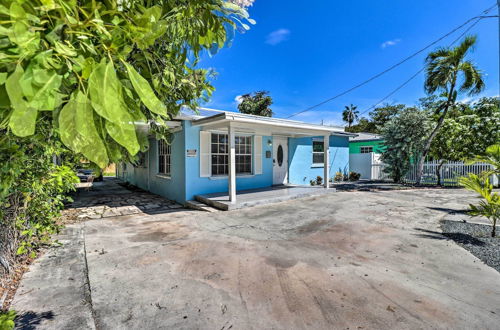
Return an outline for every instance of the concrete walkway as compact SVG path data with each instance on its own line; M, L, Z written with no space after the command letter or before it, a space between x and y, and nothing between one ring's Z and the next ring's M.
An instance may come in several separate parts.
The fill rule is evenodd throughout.
M111 217L123 215L130 215L142 213L150 214L167 213L184 207L177 203L134 187L130 187L126 188L120 180L113 178L106 177L103 182L94 182L90 190L85 189L79 189L74 198L74 202L68 206L68 210L74 210L78 212L78 218L83 219L95 219Z
M26 275L12 307L21 313L38 316L36 328L99 329L428 329L497 329L500 319L500 274L451 241L440 235L439 220L453 218L450 211L463 209L466 202L472 201L471 195L462 190L408 190L376 192L345 192L240 210L214 213L183 211L152 215L133 215L93 220L69 226L65 233L68 243L41 257Z

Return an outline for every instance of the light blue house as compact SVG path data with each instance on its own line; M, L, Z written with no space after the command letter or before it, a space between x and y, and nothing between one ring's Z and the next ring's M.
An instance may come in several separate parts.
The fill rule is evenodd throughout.
M321 175L327 189L329 180L336 172L348 173L349 169L349 136L353 136L341 127L323 126L288 120L256 116L232 112L201 111L197 114L181 114L168 123L173 134L173 138L170 144L151 138L149 151L145 153L140 164L122 164L117 167L117 177L143 189L184 204L198 195L214 193L224 193L232 203L236 203L237 195L242 191L259 188L267 188L277 185L310 185L310 181Z

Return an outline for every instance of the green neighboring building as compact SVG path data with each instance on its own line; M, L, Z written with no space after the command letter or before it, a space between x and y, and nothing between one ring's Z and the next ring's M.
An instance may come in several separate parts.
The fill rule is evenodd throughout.
M359 136L350 138L349 145L349 154L370 153L381 154L383 149L383 140L381 136L377 134L369 133L357 133Z

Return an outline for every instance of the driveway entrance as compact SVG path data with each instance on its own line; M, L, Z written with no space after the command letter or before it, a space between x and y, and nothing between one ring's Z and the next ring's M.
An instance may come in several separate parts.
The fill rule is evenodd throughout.
M157 329L483 329L497 329L500 316L500 274L439 233L441 219L454 219L449 210L462 210L467 203L474 200L473 195L461 190L408 190L379 192L344 192L227 212L180 212L151 215L143 214L92 220L72 225L67 228L63 247L55 248L37 261L25 276L12 306L20 315L37 315L40 328Z

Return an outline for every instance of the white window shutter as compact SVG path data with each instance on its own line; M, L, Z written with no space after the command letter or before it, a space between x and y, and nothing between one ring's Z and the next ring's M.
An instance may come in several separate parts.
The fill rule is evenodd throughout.
M254 174L262 174L262 136L254 136Z
M209 132L204 131L200 131L200 177L209 177L211 176L210 165L210 155L211 137L211 133Z

